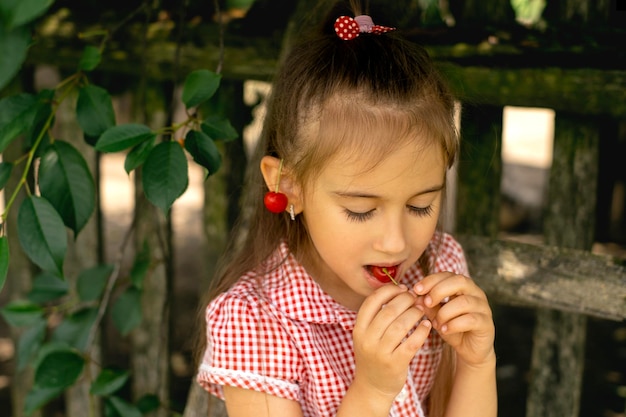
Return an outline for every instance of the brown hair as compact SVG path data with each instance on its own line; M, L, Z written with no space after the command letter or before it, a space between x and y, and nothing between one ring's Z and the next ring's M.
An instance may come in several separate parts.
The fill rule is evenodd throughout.
M268 105L264 128L247 180L246 200L236 235L242 240L233 239L219 268L208 295L210 299L227 290L246 272L257 269L283 239L299 259L306 255L309 239L300 215L292 222L287 214L275 215L263 207L263 195L267 190L259 169L260 159L267 154L283 160L285 168L301 187L305 188L337 153L355 157L376 164L392 151L409 143L422 147L430 143L439 143L449 168L454 162L458 147L458 137L454 122L454 101L424 49L404 39L396 32L378 35L364 33L352 41L344 41L335 35L333 21L342 14L352 15L361 14L354 3L349 11L336 6L329 14L321 30L295 44L285 57L276 75Z

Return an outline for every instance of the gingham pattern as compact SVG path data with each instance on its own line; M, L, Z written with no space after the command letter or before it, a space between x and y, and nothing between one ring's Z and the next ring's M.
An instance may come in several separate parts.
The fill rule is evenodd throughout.
M223 398L222 386L227 385L256 390L300 402L305 417L325 417L334 415L354 376L354 362L352 348L352 332L357 314L340 305L321 289L289 252L287 246L282 244L269 262L277 267L263 277L253 273L243 276L232 289L216 298L208 307L206 312L208 345L197 378L198 382L213 395ZM422 405L432 386L435 371L439 363L443 341L433 330L424 346L412 361L408 378L404 388L394 403L390 416L406 417L425 416ZM467 268L462 248L450 235L442 234L435 237L441 239L433 272L446 271L467 274ZM410 285L422 279L423 275L420 268L415 265L401 282Z

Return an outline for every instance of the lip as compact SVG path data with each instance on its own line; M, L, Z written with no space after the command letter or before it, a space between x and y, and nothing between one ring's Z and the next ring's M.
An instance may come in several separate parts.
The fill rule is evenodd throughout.
M391 278L385 281L386 282L381 281L376 277L372 273L370 268L373 266L380 268L396 268L396 273L394 277L395 281L399 283L399 279L395 277L401 278L403 274L402 275L401 266L402 262L398 262L396 263L385 263L369 264L364 266L363 268L371 285L373 286L377 288L392 282ZM372 285L372 283L376 284L377 285Z

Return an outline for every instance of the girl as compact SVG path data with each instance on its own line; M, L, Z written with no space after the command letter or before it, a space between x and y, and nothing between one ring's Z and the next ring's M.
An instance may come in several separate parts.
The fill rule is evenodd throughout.
M206 341L197 381L211 393L224 399L229 417L392 416L496 416L494 326L486 296L468 276L463 250L452 237L436 229L445 191L446 174L456 156L458 141L453 118L453 101L423 49L399 38L392 28L376 26L356 8L351 15L334 11L323 32L292 48L276 77L259 149L259 171L251 180L252 211L244 243L231 246L229 258L214 281L206 314Z

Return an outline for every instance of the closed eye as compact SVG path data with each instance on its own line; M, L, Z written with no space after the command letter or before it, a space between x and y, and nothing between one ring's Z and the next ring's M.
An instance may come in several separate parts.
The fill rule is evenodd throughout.
M347 209L344 209L345 213L349 221L358 222L363 222L369 219L374 215L375 209L370 210L366 212L360 213L362 212L354 212Z
M432 215L434 210L432 204L430 206L424 207L407 206L408 210L413 214L419 217L427 217Z
M370 210L366 212L355 212L345 209L345 213L349 221L358 222L363 222L369 220L374 214L376 210L374 209ZM420 207L412 206L408 205L407 208L411 214L420 217L427 217L432 215L434 210L432 205L425 207Z

